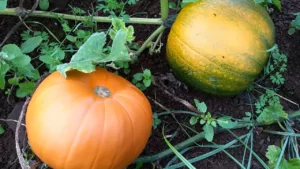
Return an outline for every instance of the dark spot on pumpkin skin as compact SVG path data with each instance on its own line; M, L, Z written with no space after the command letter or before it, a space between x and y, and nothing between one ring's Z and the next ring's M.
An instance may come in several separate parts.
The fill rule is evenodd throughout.
M218 16L215 14L214 12L214 16Z
M225 56L222 56L222 58L225 58Z

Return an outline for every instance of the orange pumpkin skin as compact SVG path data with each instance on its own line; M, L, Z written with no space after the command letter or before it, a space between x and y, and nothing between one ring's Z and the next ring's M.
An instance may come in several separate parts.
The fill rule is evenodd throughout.
M42 82L34 93L28 105L26 116L26 124L29 143L33 151L41 160L54 169L124 169L138 157L145 147L150 136L152 125L152 112L150 104L144 94L127 80L102 68L98 68L95 72L86 74L73 70L69 72L66 80L59 72L55 72L50 75ZM101 86L107 88L111 94L109 97L103 98L95 94L94 89L95 86Z

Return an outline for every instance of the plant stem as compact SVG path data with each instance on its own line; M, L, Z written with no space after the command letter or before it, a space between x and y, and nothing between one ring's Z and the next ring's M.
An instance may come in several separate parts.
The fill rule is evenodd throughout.
M79 21L87 21L89 18L86 16L78 16L67 14L52 12L48 12L35 10L30 16L35 17L54 18L61 17L65 19ZM162 19L160 18L133 18L135 17L131 18L127 22L127 23L132 24L144 24L157 25L161 25L162 23ZM15 8L8 8L0 11L0 15L7 15L14 16L18 16L18 10ZM93 21L97 22L110 23L112 22L112 18L107 17L95 16L93 17ZM26 12L28 11L26 10L25 10Z
M169 6L168 0L160 0L161 13L161 17L162 21L165 21L168 17L169 12L169 8L168 4Z
M143 44L135 54L136 58L137 57L148 47L149 47L149 45L156 36L157 36L166 29L166 27L162 25L154 31Z
M200 132L200 133L174 146L174 148L178 151L179 151L191 145L196 142L198 142L204 139L205 137L205 132ZM141 157L135 160L135 164L137 162L144 162L144 163L148 162L152 162L158 159L164 158L165 157L173 153L174 152L170 149L167 149L154 155L147 156ZM266 125L266 124L254 122L246 122L248 123L243 122L238 124L232 129L236 129L248 127L249 125L258 126L262 126ZM300 117L300 110L299 110L290 114L289 117L291 119L295 118ZM221 128L217 128L216 132L214 133L217 134L228 130Z

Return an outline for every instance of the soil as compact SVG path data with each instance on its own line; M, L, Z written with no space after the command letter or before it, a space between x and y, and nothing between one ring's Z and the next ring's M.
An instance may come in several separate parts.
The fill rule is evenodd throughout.
M166 31L161 39L164 44L161 50L161 53L150 55L145 51L139 58L139 62L131 66L132 73L123 76L129 79L131 79L133 73L140 71L146 68L150 69L152 73L155 77L167 77L163 82L167 89L176 96L187 101L192 104L195 98L206 103L210 112L214 115L218 112L232 116L236 118L242 118L245 112L251 110L247 93L245 92L233 97L219 98L201 93L187 87L182 83L174 78L166 60L165 51L165 47L168 31ZM296 103L300 104L300 55L299 51L300 43L300 31L291 36L287 33L290 22L296 17L292 14L300 11L300 0L282 0L282 12L274 11L270 14L276 27L276 42L279 46L280 51L288 56L288 70L285 74L286 83L280 89L278 93L282 96ZM7 132L0 136L0 168L7 169L17 169L21 168L17 158L14 139L14 132L15 122L0 122ZM176 101L157 86L153 85L145 91L145 95L149 98L154 112L161 112L164 110L156 103L158 103L169 109L176 110L187 110L187 107ZM280 145L281 137L260 132L264 129L280 130L277 125L273 125L265 127L259 127L255 128L254 141L254 146L253 150L266 162L265 154L269 144ZM196 168L225 169L236 169L240 167L225 153L222 152L193 164ZM4 91L0 91L0 118L5 119L10 118L17 119L20 109L20 105L24 99L19 99L12 96L8 98ZM162 137L162 124L154 130L147 145L142 154L143 155L152 155L168 148ZM127 13L132 14L138 12L147 12L146 17L159 17L160 10L158 1L154 1L140 0L137 4L127 9ZM163 116L160 118L167 126L165 133L168 134L178 133L171 142L174 145L188 138L180 128L173 117L169 116ZM17 17L7 16L0 16L0 39L2 40L15 25L19 21ZM135 31L136 41L143 42L158 26L141 25L134 25ZM52 30L56 35L60 35L60 30L52 19L31 18L28 20L35 20L44 24ZM71 0L70 5L91 11L92 7L91 4L95 5L94 1ZM218 144L226 144L235 138L230 134L226 132L215 135L214 141ZM183 155L187 158L190 158L198 156L210 151L210 148L193 148ZM13 34L6 43L12 43L21 44L20 34L27 28L21 25ZM229 154L242 161L243 153L243 147L227 149ZM282 101L285 111L290 112L300 108L286 101ZM171 159L173 155L155 162L157 168L165 166ZM183 124L188 124L188 116L184 115L176 115L176 119ZM264 168L253 157L253 160L251 168L256 169ZM235 134L240 136L249 131L246 129L233 130ZM18 1L16 0L9 0L9 7L18 7ZM33 5L33 2L25 1L24 7L28 9ZM151 164L146 164L141 168L153 168ZM267 87L270 84L266 81L260 84ZM70 13L70 7L61 12ZM197 144L209 144L205 141L202 141ZM18 114L13 115L10 113L14 110ZM128 168L135 168L133 165ZM175 11L170 12L175 13Z

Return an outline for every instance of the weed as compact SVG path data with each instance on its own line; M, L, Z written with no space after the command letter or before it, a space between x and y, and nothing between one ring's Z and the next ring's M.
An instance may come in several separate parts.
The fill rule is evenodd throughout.
M126 4L130 5L134 5L139 1L137 0L128 0L124 2L123 1L113 0L98 0L99 4L96 7L96 8L98 11L102 11L102 12L110 15L108 16L112 18L121 17L125 22L129 20L130 16L124 11L124 8Z
M39 7L40 9L45 11L49 9L50 4L49 0L40 0L39 3Z
M264 69L264 77L261 79L259 81L263 79L268 76L270 76L270 79L272 83L279 86L284 84L285 80L283 74L287 69L287 57L285 54L281 54L279 51L278 46L276 43L273 48L267 51L270 52L271 52L271 54L270 58L267 63Z
M298 13L293 14L297 16L296 17L295 19L291 21L289 30L288 31L289 36L290 35L294 34L297 30L300 30L300 12Z
M207 107L205 103L203 102L200 103L199 100L195 99L194 98L194 102L197 108L197 109L201 114L198 116L192 116L190 119L190 123L191 125L195 125L199 122L201 125L205 125L203 127L203 129L205 133L205 137L207 141L212 142L214 135L214 128L216 128L218 123L220 127L228 129L234 128L237 124L237 123L235 120L234 122L230 119L233 119L229 116L224 116L217 119L212 117L211 113L209 112L207 112Z
M269 5L275 6L280 12L281 10L281 1L279 0L255 0L253 1L257 4L260 4L265 7L268 8L268 4Z
M36 49L40 45L43 40L42 36L32 37L27 39L26 41L21 44L21 48L14 44L8 44L3 47L0 53L0 89L4 89L7 82L11 85L18 86L16 96L22 98L32 93L35 87L35 83L40 77L39 71L35 69L31 63L31 58L27 54L31 52ZM7 90L6 94L11 94L11 90Z
M141 90L143 91L147 89L151 84L152 82L152 78L151 71L149 69L145 69L142 73L138 73L134 74L132 82L134 84Z
M0 123L0 135L4 134L5 130L4 129L1 125Z

